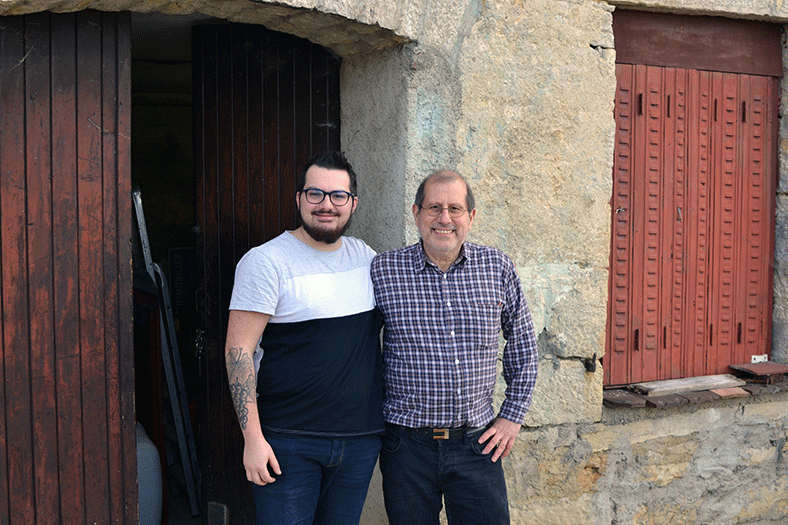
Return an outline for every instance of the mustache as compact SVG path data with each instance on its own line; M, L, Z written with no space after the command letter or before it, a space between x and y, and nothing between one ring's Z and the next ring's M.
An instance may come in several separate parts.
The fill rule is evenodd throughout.
M310 214L313 215L334 216L336 216L341 215L337 212L329 211L314 211Z

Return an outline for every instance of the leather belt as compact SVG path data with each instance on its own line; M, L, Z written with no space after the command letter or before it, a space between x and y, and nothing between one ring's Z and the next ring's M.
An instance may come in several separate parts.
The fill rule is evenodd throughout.
M485 429L487 427L468 427L446 428L433 428L427 427L417 428L403 427L397 425L399 428L404 430L409 433L438 440L443 440L460 439L469 434L471 434Z

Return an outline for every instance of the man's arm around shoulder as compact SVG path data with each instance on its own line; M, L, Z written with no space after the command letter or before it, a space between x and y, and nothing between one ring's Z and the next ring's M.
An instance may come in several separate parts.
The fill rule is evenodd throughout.
M262 485L276 481L272 474L280 475L281 471L273 450L263 436L257 407L256 386L256 377L253 360L253 354L261 335L271 316L264 313L236 310L230 310L225 353L226 366L231 394L245 442L243 460L244 467L249 481Z

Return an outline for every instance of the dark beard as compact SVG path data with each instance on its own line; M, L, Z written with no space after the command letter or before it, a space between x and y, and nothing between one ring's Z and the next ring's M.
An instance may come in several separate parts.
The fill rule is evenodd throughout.
M333 244L339 240L349 227L351 223L352 215L351 215L345 225L338 229L332 230L328 230L313 228L304 221L302 221L302 226L305 232L313 239L318 242L321 242L327 244Z

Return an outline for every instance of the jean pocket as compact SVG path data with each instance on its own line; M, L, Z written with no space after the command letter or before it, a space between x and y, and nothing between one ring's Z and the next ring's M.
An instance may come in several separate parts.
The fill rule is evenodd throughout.
M383 436L382 445L383 450L390 453L397 452L400 448L402 443L403 437L399 435L393 435L389 433Z
M478 440L482 433L481 430L478 434L474 434L470 440L470 447L475 454L479 456L486 457L492 457L495 450L495 448L490 452L486 454L483 451L489 442L489 439L483 443L479 443Z

